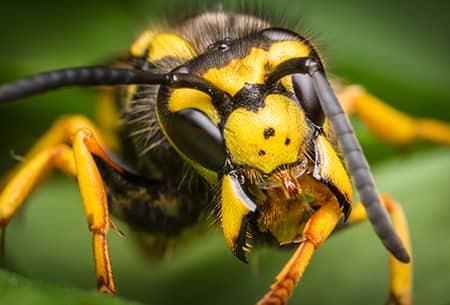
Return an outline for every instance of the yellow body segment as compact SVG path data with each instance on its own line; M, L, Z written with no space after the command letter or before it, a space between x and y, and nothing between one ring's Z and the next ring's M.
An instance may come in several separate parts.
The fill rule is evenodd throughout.
M144 31L134 42L129 49L130 54L135 57L143 57L148 51L147 58L149 62L155 62L167 57L174 57L186 60L192 59L197 55L197 51L192 43L176 33L165 32L161 29L154 28L151 30Z
M189 41L178 35L173 33L161 33L151 37L148 43L148 60L151 62L155 62L162 59L166 57L174 57L179 58L184 60L188 60L194 58L197 54L195 48Z
M184 88L176 89L171 93L168 102L168 107L169 111L174 112L189 108L192 108L200 110L208 116L214 124L218 124L220 120L219 115L217 110L212 103L211 97L207 94L203 92L194 89Z
M244 219L250 211L242 201L233 184L232 177L225 175L222 182L221 197L221 221L223 229L224 236L228 247L233 251L235 250L234 247L236 241L239 236Z
M230 151L234 162L238 164L245 164L258 169L268 174L282 164L288 164L297 161L301 145L308 132L308 127L303 113L299 108L296 102L282 95L272 94L266 97L264 106L255 112L243 108L239 108L232 112L225 124L224 135L225 143Z

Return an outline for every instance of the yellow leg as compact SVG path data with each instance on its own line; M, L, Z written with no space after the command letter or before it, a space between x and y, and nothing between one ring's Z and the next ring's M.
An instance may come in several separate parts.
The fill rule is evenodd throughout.
M33 158L37 154L46 149L62 143L69 143L70 137L74 135L78 129L83 128L89 129L95 136L95 138L101 141L102 137L100 137L99 132L92 122L84 116L78 115L63 117L56 121L24 157L22 162L19 164L2 178L0 182L0 193L4 187L15 175L22 167L27 165L27 161ZM104 143L100 142L101 145L105 147ZM46 176L42 174L41 177L43 178Z
M389 143L398 146L405 145L417 139L425 140L439 144L450 145L450 124L436 120L424 118L414 118L393 108L374 96L366 92L362 87L353 85L345 87L338 92L338 97L344 108L349 115L356 114L376 136Z
M46 149L27 161L26 165L22 166L20 170L16 171L15 175L10 179L0 195L0 226L6 226L14 215L17 210L28 196L38 181L40 177L52 167L58 168L76 176L76 167L73 158L72 150L66 145L61 144L50 148Z
M341 217L342 212L336 200L326 204L313 214L305 227L303 234L304 240L286 265L276 278L276 282L272 285L270 290L256 305L282 305L286 304L296 285L301 278L313 255L315 250L325 241L332 232Z
M397 305L408 305L412 304L412 290L413 270L412 263L407 264L400 262L390 255L389 257L390 277L390 294L387 304L393 303ZM409 252L411 257L411 243L409 238L408 225L403 210L399 204L387 195L383 194L382 197L382 201L391 216L394 225L403 243ZM349 224L359 223L368 219L364 208L362 204L355 205L349 218Z
M98 290L107 293L115 293L115 286L112 273L106 237L110 223L107 203L107 199L103 182L92 155L98 156L119 172L123 172L122 168L114 163L108 156L97 141L97 133L89 121L81 117L69 117L58 122L38 143L26 157L23 163L14 170L4 189L0 192L0 227L5 227L41 178L52 168L56 168L77 177L89 229L93 235L93 247L97 278ZM62 143L71 137L72 148Z

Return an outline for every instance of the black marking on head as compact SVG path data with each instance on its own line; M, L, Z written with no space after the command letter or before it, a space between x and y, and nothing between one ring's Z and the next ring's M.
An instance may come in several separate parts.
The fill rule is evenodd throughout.
M199 26L191 27L194 25L189 22L181 26L184 38L188 41L195 42L191 44L196 46L199 55L194 58L185 64L187 65L199 74L202 74L211 68L221 68L227 66L232 60L241 59L248 55L253 48L260 48L267 51L274 43L282 41L300 41L309 47L311 51L311 55L316 56L317 54L311 44L302 36L290 30L281 28L273 27L268 23L258 25L262 28L256 27L249 32L246 24L239 25L245 29L242 33L234 33L229 29L229 24L220 22L223 29L214 28L213 30L208 27L204 28L199 33ZM193 29L196 34L187 32L187 28ZM234 15L234 19L242 17L242 15ZM212 12L213 15L218 14ZM215 33L221 33L216 35Z
M270 137L275 136L275 129L271 127L269 127L265 129L263 133L265 139L269 139Z
M267 153L263 150L259 150L258 154L259 156L263 156Z
M232 108L234 109L242 107L249 111L257 112L261 108L264 106L264 99L267 93L267 89L265 85L257 84L251 84L247 83L233 96L232 101Z
M322 126L325 119L324 113L312 82L312 78L308 75L300 74L296 74L292 76L292 80L294 91L299 102L301 106L305 112L308 118L315 124L319 126Z
M287 146L291 143L291 139L287 137L285 140L285 145Z

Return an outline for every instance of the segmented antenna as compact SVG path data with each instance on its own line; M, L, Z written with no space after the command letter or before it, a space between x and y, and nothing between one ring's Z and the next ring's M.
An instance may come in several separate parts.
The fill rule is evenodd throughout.
M408 253L398 235L382 203L367 161L364 156L362 149L356 137L348 119L341 105L337 99L322 70L321 66L313 58L306 63L308 73L312 78L321 105L324 112L330 123L337 138L340 149L343 154L346 164L367 213L369 219L375 231L387 249L399 260L403 262L409 262L410 258Z
M75 86L89 86L108 85L108 86L133 84L140 85L166 85L172 88L178 88L183 87L195 89L202 91L210 95L213 99L220 100L228 98L226 94L222 91L203 79L190 74L180 73L175 73L157 74L146 71L97 66L90 66L86 67L80 67L63 69L37 74L11 82L0 87L0 103L5 103L36 94L53 90L64 87Z

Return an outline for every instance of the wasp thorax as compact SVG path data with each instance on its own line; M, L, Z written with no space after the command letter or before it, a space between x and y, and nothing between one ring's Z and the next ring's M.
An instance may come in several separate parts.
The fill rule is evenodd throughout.
M231 155L232 161L238 164L249 166L268 174L278 167L285 164L290 164L297 161L301 146L308 132L308 128L304 115L297 102L283 95L277 94L266 95L263 105L254 110L250 107L240 107L234 110L229 116L225 124L224 133L224 137L226 146Z

